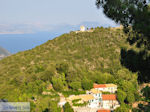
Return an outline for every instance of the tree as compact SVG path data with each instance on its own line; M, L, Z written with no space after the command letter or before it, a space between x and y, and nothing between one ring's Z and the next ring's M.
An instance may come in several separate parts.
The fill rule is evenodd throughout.
M55 102L50 102L49 105L49 112L59 112L59 108L57 107L57 103Z
M73 109L69 103L67 102L64 106L64 112L74 112Z
M117 93L117 97L120 103L123 104L125 99L126 99L127 94L123 91L120 89L118 89Z
M113 83L115 79L114 79L113 75L112 75L108 73L104 73L105 74L103 74L105 78L106 76L106 83Z
M72 82L71 84L70 82L70 87L75 90L77 90L81 88L81 82Z
M135 97L133 93L129 92L126 94L128 94L127 97L127 102L129 103L133 103L135 101Z
M131 75L131 74L128 69L123 68L123 69L118 70L116 77L118 79L130 80L132 78Z
M137 45L142 46L140 45L145 44L149 50L150 48L150 32L149 34L150 28L150 15L149 4L148 0L96 0L96 4L98 8L102 7L104 9L103 11L107 17L111 18L113 20L117 23L119 23L123 25L124 26L124 30L126 33L129 32L129 26L131 26L133 31L132 34L135 34L135 36L130 36L133 38L129 38L129 41L133 43L137 42Z
M129 109L125 107L121 107L117 108L114 112L129 112Z
M62 82L61 78L59 78L53 77L52 80L53 87L56 91L60 91L63 90L64 86L63 81Z
M86 79L82 81L82 88L85 90L90 90L93 86L93 82L90 80Z
M74 70L68 70L68 72L69 73L65 74L66 80L66 82L73 82L77 80L78 76L76 71Z
M146 87L141 90L141 91L143 94L144 97L145 95L146 100L150 100L150 87L146 86Z
M42 112L60 112L60 110L57 106L57 103L55 102L50 101L48 104L48 108L47 108Z
M131 81L121 80L119 83L121 89L126 92L131 92L132 93L136 92L136 87L135 86Z
M67 63L60 63L62 64L57 64L56 67L57 72L59 73L63 73L67 74L69 67Z
M55 75L56 69L56 68L52 66L53 67L49 66L43 73L42 72L40 78L44 81L52 81L52 77Z

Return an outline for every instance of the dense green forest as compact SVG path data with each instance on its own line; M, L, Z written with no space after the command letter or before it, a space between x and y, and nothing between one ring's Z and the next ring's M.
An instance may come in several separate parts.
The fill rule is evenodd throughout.
M71 94L78 93L76 94L84 93L84 91L92 88L92 83L113 83L118 85L118 99L121 104L121 109L126 112L131 109L131 105L134 101L140 99L137 91L138 87L138 75L135 71L134 73L130 71L122 65L122 55L121 55L124 50L131 50L133 49L137 52L141 52L142 48L138 49L133 44L132 48L127 41L127 36L122 29L108 28L96 27L93 32L83 32L79 33L71 32L67 34L64 34L37 47L28 51L20 52L14 55L8 57L0 61L0 99L6 99L9 101L31 101L31 111L46 111L59 112L61 109L57 107L57 102L59 101L59 97L58 92L62 92L64 94ZM47 96L42 95L42 92L47 90L46 89L49 84L53 85L54 90L50 91L54 94Z

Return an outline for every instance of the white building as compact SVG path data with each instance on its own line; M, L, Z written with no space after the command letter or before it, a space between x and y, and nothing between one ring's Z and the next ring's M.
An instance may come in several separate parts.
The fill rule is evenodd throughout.
M105 94L103 95L102 96L102 107L100 108L109 109L115 109L120 106L118 101L117 100L116 95L114 94Z
M84 26L80 26L80 31L84 32L86 29Z
M113 110L120 106L118 101L117 100L117 96L114 94L107 94L102 92L106 92L115 93L117 90L117 85L113 84L94 84L94 88L89 91L85 92L87 93L83 95L76 95L78 96L72 95L66 99L69 103L73 103L71 102L76 99L80 99L78 103L82 103L87 102L88 104L84 107L91 109L98 109L95 111L91 111L94 112L110 112L110 110ZM77 111L75 112L83 112L81 111L80 110L80 109ZM79 107L75 107L73 108L77 108ZM107 110L109 111L104 111Z
M93 84L94 88L103 92L107 92L114 93L117 91L117 85L113 84L94 84L94 86Z
M92 90L87 93L90 94L95 97L94 98L94 99L89 100L89 102L88 107L92 108L96 108L111 109L115 109L120 106L118 100L117 102L117 98L115 94L102 94L102 92L97 89L90 89Z
M87 93L90 94L95 98L90 100L89 99L88 107L93 108L101 107L101 103L100 103L102 100L102 92L96 89L92 89Z

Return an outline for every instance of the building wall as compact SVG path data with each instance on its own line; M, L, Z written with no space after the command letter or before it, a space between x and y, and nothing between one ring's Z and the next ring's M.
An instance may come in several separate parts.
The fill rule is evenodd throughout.
M102 108L107 109L115 109L120 106L117 100L103 100L102 103Z
M108 87L104 88L95 88L101 91L106 92L115 93L117 91L117 87Z
M92 99L94 100L90 100L88 106L88 107L93 108L100 107L100 105L98 104L100 104L98 99Z
M83 26L81 26L80 29L80 31L85 31L85 27Z

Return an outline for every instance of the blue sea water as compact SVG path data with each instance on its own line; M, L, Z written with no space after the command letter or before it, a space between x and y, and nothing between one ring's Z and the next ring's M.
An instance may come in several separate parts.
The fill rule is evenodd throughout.
M46 42L47 41L52 39L62 34L60 33L55 33L43 32L39 32L41 33L29 34L7 34L3 35L5 34L2 35L1 33L0 38L0 46L1 46L7 50L11 53L14 54L18 52L26 50L31 49Z

